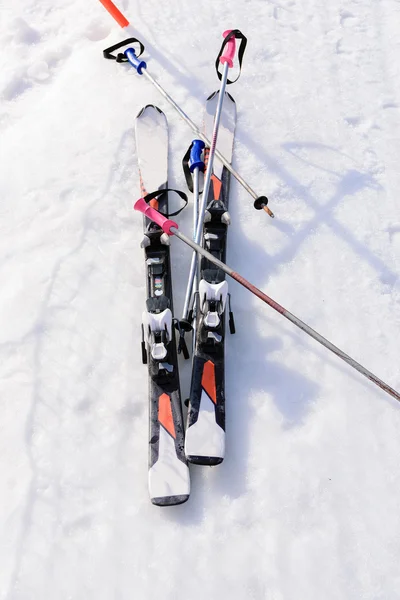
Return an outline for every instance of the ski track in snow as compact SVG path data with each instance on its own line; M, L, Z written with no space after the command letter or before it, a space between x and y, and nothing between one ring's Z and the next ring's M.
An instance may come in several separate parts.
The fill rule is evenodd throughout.
M397 500L400 490L398 469L400 406L233 283L231 289L238 334L226 337L227 458L219 468L191 468L192 494L187 505L161 510L149 504L147 489L147 373L141 362L139 335L145 293L140 218L132 212L132 202L140 195L132 123L142 105L154 102L166 112L170 128L170 187L185 188L179 162L193 135L152 87L123 66L102 60L102 49L123 37L99 3L15 1L1 6L0 125L1 130L0 345L0 433L1 499L0 600L51 598L76 600L210 598L285 600L396 600L400 586L397 563L400 550ZM122 0L119 4L145 43L149 70L198 124L205 97L218 86L213 65L224 28L239 27L249 38L242 75L230 91L239 107L234 165L254 189L269 196L276 220L253 210L252 201L236 182L232 182L230 209L233 220L228 239L228 264L399 390L398 342L400 331L400 220L398 207L400 139L400 4L395 1L294 0L230 2L218 0L198 11L190 3ZM172 240L176 315L181 312L190 254ZM188 396L191 365L181 362L182 397ZM182 230L189 234L192 218L189 208L179 220Z

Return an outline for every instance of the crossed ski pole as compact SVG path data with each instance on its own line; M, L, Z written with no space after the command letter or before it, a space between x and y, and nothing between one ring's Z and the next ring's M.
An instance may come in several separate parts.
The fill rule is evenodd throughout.
M194 241L190 239L179 231L177 223L162 215L156 210L148 205L145 199L141 198L134 204L134 209L144 214L150 219L155 222L170 236L174 235L199 254L205 257L248 290L315 340L340 358L384 391L400 402L400 393L379 378L305 323L224 263L215 257ZM158 90L196 134L210 148L212 144L201 131L150 74L146 70L147 66L145 62L138 59L144 49L143 45L134 38L128 40L104 51L105 58L114 58L118 62L129 62L140 75L144 75ZM264 209L272 218L274 215L267 206L268 201L265 196L258 196L254 191L232 167L225 157L216 150L215 154L231 173L255 200L254 205L256 209ZM113 3L111 0L99 0L123 29L129 26L129 22ZM113 56L111 52L129 43L140 43L141 50L138 55L133 48L128 48L123 55Z
M366 368L344 352L332 343L278 303L227 265L214 256L202 247L179 231L177 223L161 214L159 212L148 205L145 198L141 198L134 204L134 209L144 214L150 219L156 223L170 236L174 235L198 253L206 258L232 278L264 302L330 351L336 355L387 393L400 402L400 393L391 387Z

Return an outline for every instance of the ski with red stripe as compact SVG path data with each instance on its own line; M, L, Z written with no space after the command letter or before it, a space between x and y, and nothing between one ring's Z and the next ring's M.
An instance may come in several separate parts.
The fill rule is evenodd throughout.
M184 452L184 424L182 412L173 311L172 284L170 258L169 238L157 224L144 217L144 236L141 244L144 250L147 294L146 306L142 320L142 360L148 365L149 385L149 490L152 503L161 506L180 504L188 499L190 491L189 471ZM148 104L138 114L135 125L136 145L139 168L141 193L145 195L148 191L159 190L167 190L168 152L168 127L165 115L159 108ZM164 192L158 198L151 201L151 206L168 215L168 191Z
M224 272L203 257L200 262L200 275L198 288L195 292L190 320L194 322L195 348L194 352L185 447L185 452L189 462L205 465L216 465L222 462L225 455L225 332L226 312L229 312L230 332L234 333L233 315L230 309L230 296ZM202 245L221 261L225 261L227 234L230 218L228 211L230 173L217 158L215 158L203 229ZM236 106L232 97L225 91L218 141L218 149L231 161L236 121ZM204 136L211 137L218 95L217 91L207 99L204 120ZM208 149L206 147L204 160L207 170Z

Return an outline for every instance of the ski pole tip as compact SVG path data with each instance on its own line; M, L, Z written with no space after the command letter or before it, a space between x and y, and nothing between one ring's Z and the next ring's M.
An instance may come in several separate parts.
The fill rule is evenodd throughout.
M271 218L274 218L275 216L273 212L266 206L264 206L263 209Z
M268 198L265 196L259 196L254 202L254 209L259 210L263 209L271 218L274 218L274 214L268 207Z

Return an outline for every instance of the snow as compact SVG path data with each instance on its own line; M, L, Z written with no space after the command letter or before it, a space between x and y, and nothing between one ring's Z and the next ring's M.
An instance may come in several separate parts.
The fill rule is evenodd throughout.
M140 246L142 220L131 209L139 188L133 129L135 115L144 104L155 103L167 114L170 127L170 185L185 189L180 162L193 134L152 86L129 69L103 59L101 50L126 36L98 2L14 0L1 6L0 124L1 128L0 347L0 600L110 600L141 599L392 600L399 598L400 405L233 282L231 286L237 331L227 342L227 455L220 467L192 467L192 495L186 505L162 509L150 505L147 487L147 373L141 362L139 338L144 296L143 258ZM237 102L238 118L234 165L254 189L269 196L275 220L253 210L251 198L236 182L232 184L228 263L396 389L400 388L398 352L400 333L400 224L398 191L400 187L400 5L396 0L267 1L215 0L200 7L178 0L166 2L125 0L119 4L145 45L149 71L198 124L204 100L218 85L213 66L225 28L239 27L249 39L241 78L230 90ZM172 240L176 312L181 312L191 254L176 240ZM187 397L191 365L181 362L182 396ZM190 210L178 217L182 231L189 235L192 219Z

